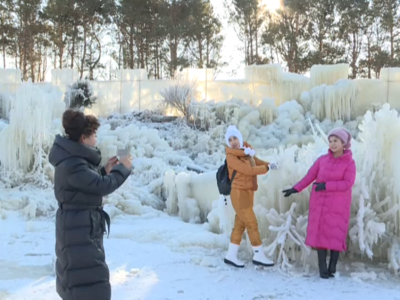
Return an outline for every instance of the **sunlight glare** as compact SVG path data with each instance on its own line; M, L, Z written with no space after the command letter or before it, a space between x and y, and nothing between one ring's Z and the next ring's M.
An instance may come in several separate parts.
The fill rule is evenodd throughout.
M283 0L260 0L260 5L265 7L266 10L272 12L274 12L280 8L281 8L281 1Z

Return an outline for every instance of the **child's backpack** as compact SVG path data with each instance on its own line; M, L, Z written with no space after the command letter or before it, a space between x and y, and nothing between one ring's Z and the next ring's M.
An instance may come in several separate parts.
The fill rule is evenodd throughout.
M231 191L231 185L235 177L236 173L236 171L233 172L232 178L230 181L229 177L229 173L227 164L226 159L224 163L220 168L219 168L216 174L217 183L219 191L220 194L226 196L230 195Z

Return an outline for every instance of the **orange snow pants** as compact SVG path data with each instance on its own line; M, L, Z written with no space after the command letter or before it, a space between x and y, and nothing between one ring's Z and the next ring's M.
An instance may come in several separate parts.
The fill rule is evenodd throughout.
M258 225L257 220L255 214L253 210L254 196L254 191L248 190L241 190L232 188L231 193L231 201L234 209L236 213L234 226L231 237L231 243L233 244L240 245L244 231L247 230L250 240L252 246L257 247L262 245L262 243L258 229Z

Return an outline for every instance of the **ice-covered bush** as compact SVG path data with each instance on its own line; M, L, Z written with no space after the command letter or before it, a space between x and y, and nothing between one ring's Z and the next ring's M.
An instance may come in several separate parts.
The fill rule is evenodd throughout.
M190 107L192 102L196 101L196 81L189 81L182 79L177 79L172 85L166 88L162 91L160 93L163 99L164 103L166 107L171 107L177 110L184 116L182 117L188 118L190 113Z
M64 100L68 108L78 109L82 107L86 107L90 108L95 103L97 99L94 95L92 86L89 80L79 80L69 86L65 94Z

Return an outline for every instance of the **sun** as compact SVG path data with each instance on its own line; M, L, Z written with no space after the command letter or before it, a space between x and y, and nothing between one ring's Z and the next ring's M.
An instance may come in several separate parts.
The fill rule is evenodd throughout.
M260 5L264 7L267 11L274 12L280 8L282 7L282 0L259 0Z

